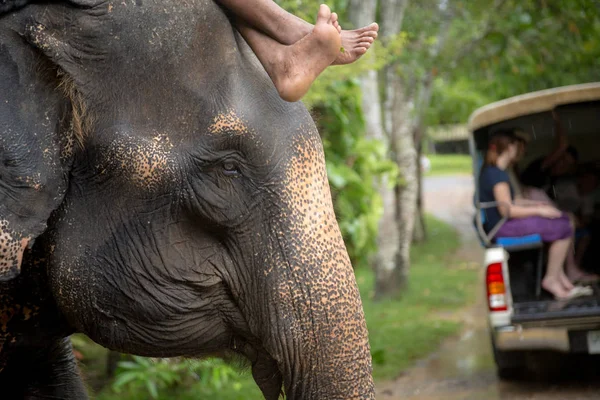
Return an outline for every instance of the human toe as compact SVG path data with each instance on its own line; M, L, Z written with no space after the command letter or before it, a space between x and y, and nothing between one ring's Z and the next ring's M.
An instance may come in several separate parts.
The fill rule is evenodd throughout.
M317 17L317 23L321 22L322 23L330 22L332 14L331 9L326 5L321 3Z

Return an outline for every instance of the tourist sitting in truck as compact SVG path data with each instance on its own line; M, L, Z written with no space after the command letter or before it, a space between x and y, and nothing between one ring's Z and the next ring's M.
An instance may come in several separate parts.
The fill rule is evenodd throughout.
M556 207L553 201L546 192L553 181L552 177L555 173L560 174L568 164L571 159L571 150L563 146L564 140L559 140L555 148L550 155L538 158L530 164L521 175L518 164L524 159L528 146L531 141L531 136L520 128L516 128L511 132L515 139L517 146L517 155L512 164L506 170L509 176L509 182L514 194L514 203L518 205L535 206L543 203L552 205Z
M571 282L588 283L599 281L600 276L586 272L582 269L583 257L589 245L591 230L587 229L594 213L594 198L593 193L598 185L598 179L593 173L585 172L576 176L550 176L543 173L530 174L526 172L520 176L520 182L523 197L529 205L536 203L550 205L567 214L576 228L576 234L577 240L575 244L569 251L566 262L566 274ZM558 164L558 171L565 171L572 170L573 161L568 159ZM553 197L549 196L546 190L551 193Z
M548 262L546 274L542 281L542 287L557 299L570 299L577 290L565 274L563 267L567 260L567 256L573 242L574 229L568 216L553 206L546 204L540 204L534 207L514 204L514 189L511 185L507 170L517 158L518 154L517 140L512 132L497 132L489 141L484 164L479 177L479 188L480 202L496 202L498 206L486 210L486 221L485 230L490 231L498 224L502 224L496 234L497 237L512 237L539 234L544 242L550 245L549 249Z
M530 206L534 206L542 204L547 204L555 206L552 200L543 189L549 175L543 172L537 173L538 169L536 169L536 173L531 174L531 169L529 166L527 171L532 177L528 180L529 176L525 176L525 183L520 172L518 164L525 156L527 151L527 147L531 141L531 135L518 128L512 131L517 145L517 155L511 164L507 169L510 181L509 182L514 194L514 203L518 205ZM532 162L540 165L543 163L544 157ZM533 183L531 179L536 179Z
M557 112L553 109L552 113L556 138L554 147L551 153L545 156L539 158L530 163L521 175L522 182L525 186L532 187L536 187L545 190L549 189L556 177L571 175L575 173L579 157L579 153L575 147L570 145Z
M552 188L557 208L572 215L576 231L575 260L576 265L581 266L584 254L588 247L591 240L591 229L589 229L595 212L595 201L594 194L598 186L598 178L593 172L583 171L574 177L566 177L560 178L554 182ZM567 276L574 282L594 282L600 279L599 275L585 273L580 270L566 270Z

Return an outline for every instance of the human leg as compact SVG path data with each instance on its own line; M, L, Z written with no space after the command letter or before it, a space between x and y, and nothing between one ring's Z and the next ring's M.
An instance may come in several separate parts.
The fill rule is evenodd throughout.
M589 236L583 236L580 240L573 255L567 258L566 269L566 273L570 280L574 282L588 283L600 280L600 276L596 274L586 272L580 268L580 266L583 260L583 256L590 242Z
M247 25L239 24L238 28L254 51L274 83L281 97L287 101L296 101L303 97L319 74L336 59L340 46L341 39L338 30L333 25L331 18L331 12L327 6L322 5L319 11L316 25L312 32L291 46L282 45L270 37Z
M248 25L263 32L270 37L285 45L292 45L310 33L314 27L309 23L279 7L273 0L217 0L224 6L242 20Z
M573 232L572 244L569 250L566 261L565 269L566 275L571 282L580 282L585 283L597 281L600 277L595 274L588 273L581 269L580 266L583 258L583 254L589 243L589 236L584 236L579 239L579 243L576 243L575 239L576 225L577 225L575 216L571 214L568 214Z
M565 277L569 282L574 282L577 274L574 272L578 271L575 255L575 240L574 236L575 230L575 216L569 212L567 215L569 218L570 223L573 234L571 238L571 245L567 254L567 257L565 261L565 267L563 270L563 281Z
M574 229L568 216L564 214L561 218L553 219L534 217L509 220L498 230L497 237L517 237L535 234L539 234L544 242L550 243L549 254L549 259L546 274L542 282L542 287L558 298L566 298L574 287L570 279L565 273L564 267L569 255L573 256L572 247Z
M225 7L245 22L245 24L264 33L284 45L293 45L312 32L315 26L284 10L271 0L219 0ZM332 23L341 35L341 45L338 49L337 57L333 64L338 65L352 63L365 54L377 37L379 27L376 23L354 30L341 30L336 13L332 13ZM339 52L340 48L344 50Z
M569 294L569 289L564 286L561 279L561 275L563 272L563 267L569 250L571 246L571 238L554 241L549 247L548 262L546 274L542 281L542 287L546 290L551 293L557 298L567 298Z
M572 290L575 286L573 282L570 280L565 272L564 267L562 270L561 268L559 279L560 277L560 281L563 287L568 290Z

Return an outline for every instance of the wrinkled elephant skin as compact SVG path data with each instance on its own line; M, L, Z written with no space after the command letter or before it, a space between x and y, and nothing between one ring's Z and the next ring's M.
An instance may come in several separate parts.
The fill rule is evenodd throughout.
M356 282L333 210L320 137L304 106L282 102L257 60L215 3L207 0L146 0L124 1L74 0L54 3L2 5L0 20L0 184L0 227L13 251L11 260L0 260L0 386L13 388L26 397L85 398L67 338L73 331L83 332L102 345L121 352L157 357L239 354L251 361L253 376L267 399L276 399L283 389L288 399L374 399L367 331Z

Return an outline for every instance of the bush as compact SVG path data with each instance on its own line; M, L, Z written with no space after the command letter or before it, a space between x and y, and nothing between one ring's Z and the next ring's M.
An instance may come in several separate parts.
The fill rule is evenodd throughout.
M377 251L376 241L378 230L378 224L383 212L383 204L375 185L384 175L388 175L391 183L397 178L397 167L388 157L384 144L378 141L366 138L361 103L361 90L354 80L349 79L344 81L332 81L329 85L327 91L330 95L323 98L314 105L314 111L318 114L317 119L322 136L327 163L327 170L334 200L334 206L341 231L347 246L350 257L355 268L368 266L370 257Z
M189 387L190 382L197 381L204 387L210 390L219 390L228 385L236 387L236 383L237 371L231 366L219 359L191 360L165 359L153 359L134 356L131 361L121 361L112 388L117 394L125 391L131 394L145 393L153 399L158 399L160 392L169 389L174 389L184 384Z

